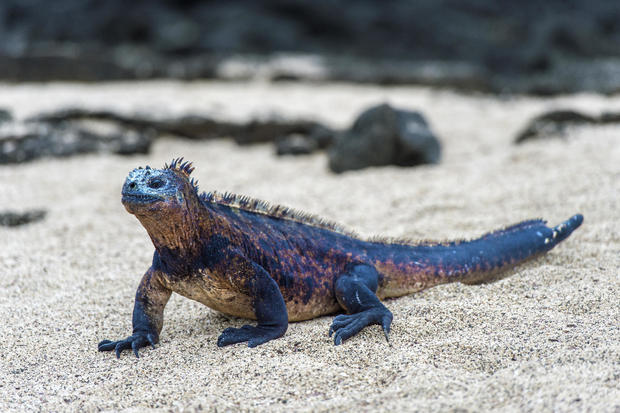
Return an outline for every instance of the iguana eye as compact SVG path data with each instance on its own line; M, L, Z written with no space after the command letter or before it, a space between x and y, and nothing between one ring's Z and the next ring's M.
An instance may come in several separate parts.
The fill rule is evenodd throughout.
M151 188L156 189L161 187L164 185L164 181L162 179L158 178L154 178L148 181L148 186Z

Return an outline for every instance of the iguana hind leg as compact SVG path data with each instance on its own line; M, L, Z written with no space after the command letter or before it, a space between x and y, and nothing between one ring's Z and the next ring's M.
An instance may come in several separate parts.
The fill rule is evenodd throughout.
M369 265L360 263L351 263L345 268L345 272L338 277L335 284L335 294L340 305L348 314L335 317L329 331L329 335L334 337L334 344L339 345L345 340L359 333L364 327L374 324L381 325L387 341L393 315L381 302L376 294L379 280L379 274L375 268Z

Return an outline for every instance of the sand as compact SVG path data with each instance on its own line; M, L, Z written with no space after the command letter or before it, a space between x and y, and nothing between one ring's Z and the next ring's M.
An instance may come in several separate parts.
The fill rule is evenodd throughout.
M277 113L293 117L311 117L337 127L346 126L365 105L387 101L402 107L422 110L443 142L444 153L441 165L412 168L384 167L337 175L329 174L323 153L301 158L277 158L270 144L241 148L226 140L203 142L162 138L148 156L94 155L0 167L0 209L48 208L45 221L14 229L0 228L0 352L0 410L57 411L142 411L154 409L180 411L620 411L620 126L572 129L567 139L541 140L514 147L511 140L532 116L550 108L576 108L592 113L620 108L620 97L582 95L553 98L500 98L418 88L391 88L342 85L151 82L90 85L0 85L0 107L10 107L18 118L67 106L177 114L191 111L240 120ZM128 171L141 164L160 165L178 155L194 160L201 188L242 193L303 209L340 222L361 233L425 239L472 237L526 218L542 217L555 224L580 211L586 222L569 239L542 258L519 267L513 275L495 283L477 286L446 285L385 302L394 314L390 346L376 325L336 348L327 336L331 316L292 324L284 337L252 350L242 344L218 349L216 339L224 327L244 325L244 320L226 316L175 294L166 308L164 329L157 350L143 349L139 360L126 351L118 361L113 354L95 351L100 339L120 339L130 334L133 297L139 279L149 265L153 248L142 226L120 206L120 188Z

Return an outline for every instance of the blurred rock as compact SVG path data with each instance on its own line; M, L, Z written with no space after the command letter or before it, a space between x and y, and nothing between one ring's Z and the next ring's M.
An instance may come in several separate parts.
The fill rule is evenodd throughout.
M11 112L8 112L10 111L4 109L0 109L0 124L13 120Z
M0 226L14 227L42 220L45 216L47 212L44 210L29 210L31 211L20 212L8 211L4 211L0 212Z
M318 148L317 142L308 136L299 134L292 134L276 142L276 155L303 155L310 154L316 151Z
M349 130L338 135L329 152L329 166L331 170L337 173L349 170L356 170L371 166L382 166L386 165L409 166L439 162L440 156L440 143L430 130L427 123L420 113L391 108L387 103L371 108L363 112L355 121Z
M596 116L587 115L573 110L554 110L535 117L522 131L518 133L515 139L515 143L519 144L527 141L536 139L565 137L566 130L571 127L586 125L620 123L620 113L615 113L609 112Z
M138 114L130 115L117 113L110 111L94 111L79 109L63 109L55 112L39 115L30 119L29 122L39 122L56 124L67 121L86 120L97 120L115 123L120 127L140 131L150 131L158 135L173 135L193 139L207 139L231 137L240 145L259 143L272 142L283 136L292 134L315 135L319 146L324 147L328 138L329 129L314 121L303 120L271 118L265 119L255 119L248 122L240 123L214 119L207 116L193 114L176 117L161 117L145 116Z
M620 123L620 112L604 112L600 115L599 120L599 122L603 124L618 123Z
M325 149L333 142L335 133L332 129L328 128L324 125L316 124L309 130L307 134L296 133L285 136L276 141L276 155L303 155L312 153L320 149Z
M311 130L308 136L311 140L315 142L318 149L325 149L332 145L334 141L337 132L332 129L320 124L315 124Z
M15 81L38 82L54 80L59 81L95 81L128 79L136 77L132 70L128 70L104 58L105 52L102 56L94 57L86 56L40 55L12 56L3 55L0 51L0 79L7 81Z
M568 1L563 0L504 2L481 0L450 1L446 0L390 1L388 7L382 2L365 0L343 4L329 0L272 0L224 2L185 0L157 0L146 2L128 2L121 0L58 0L52 4L43 0L3 0L0 4L0 79L21 80L90 80L168 77L187 79L222 77L231 78L264 77L275 80L340 80L390 84L413 83L480 91L549 94L590 90L608 93L620 91L620 9L616 1ZM281 56L305 56L301 65ZM247 64L237 64L243 55Z
M257 120L253 120L245 124L235 125L231 130L230 134L239 145L266 142L274 142L280 137L295 134L306 135L310 135L312 131L318 124L317 122L304 120L300 120L276 119Z
M65 157L73 155L89 153L112 153L124 155L139 153L147 153L153 140L151 135L121 128L114 124L102 122L86 121L66 121L53 124L41 123L19 124L11 124L0 127L0 164L17 163L29 161L43 157Z
M241 123L219 120L200 115L185 115L177 117L156 117L137 114L123 114L110 111L104 111L70 108L42 114L29 118L24 123L9 122L0 127L0 164L23 162L46 156L59 157L85 153L100 152L122 154L147 153L153 140L160 136L176 136L193 139L233 138L239 145L272 142L283 136L296 135L309 136L315 148L324 148L332 139L332 130L314 121L272 118L266 119L257 119Z

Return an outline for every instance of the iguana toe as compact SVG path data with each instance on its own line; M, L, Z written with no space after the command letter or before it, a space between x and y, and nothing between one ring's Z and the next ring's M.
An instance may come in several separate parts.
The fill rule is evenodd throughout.
M98 345L98 351L102 352L105 351L110 351L114 350L118 359L123 350L132 349L136 357L139 358L139 354L138 352L139 348L147 346L150 344L153 348L156 341L154 336L151 334L144 335L143 333L137 333L130 336L123 340L116 341L106 340L101 341Z
M219 337L217 343L218 347L222 347L233 344L245 342L248 342L248 347L254 347L258 346L283 335L286 330L285 328L283 332L281 327L273 327L244 325L240 328L226 328Z
M382 308L372 308L361 312L348 315L340 315L335 317L329 331L329 335L334 337L334 344L339 345L344 341L359 333L363 328L369 325L376 324L381 325L387 341L393 316L387 308Z

